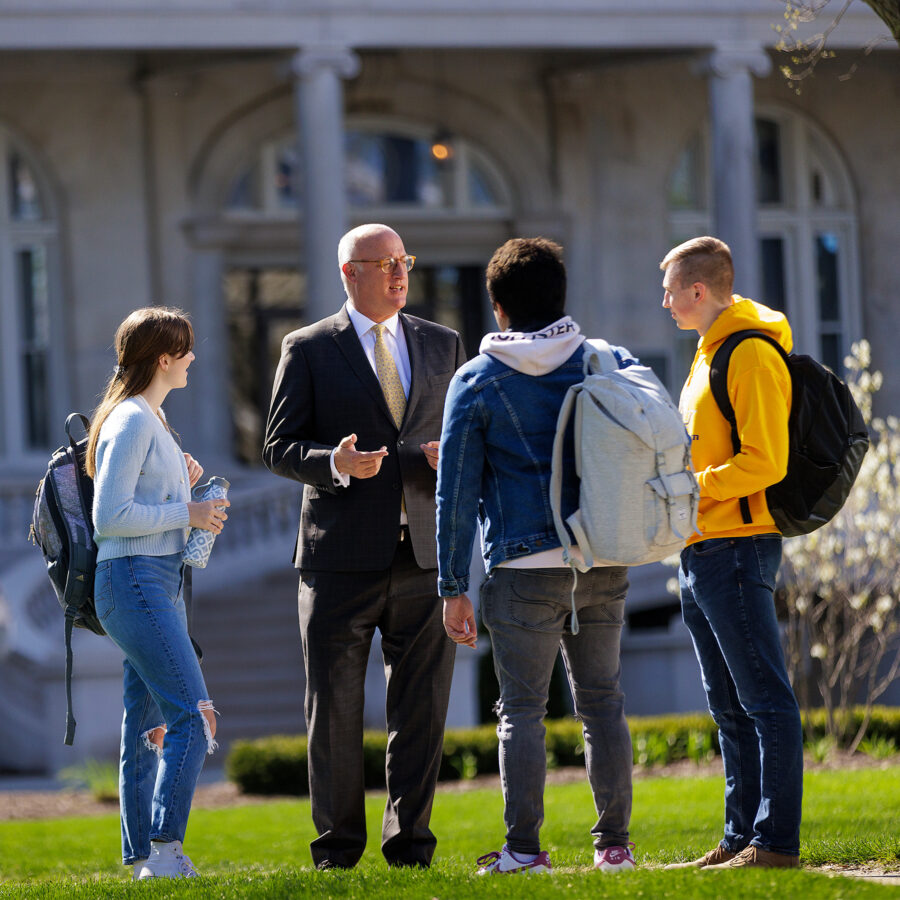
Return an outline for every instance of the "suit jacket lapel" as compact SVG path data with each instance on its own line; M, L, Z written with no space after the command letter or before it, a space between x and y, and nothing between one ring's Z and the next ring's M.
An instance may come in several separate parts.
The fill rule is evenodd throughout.
M421 397L424 388L425 376L425 336L401 313L399 317L405 335L410 362L411 376L409 395L407 401L406 418L415 407Z
M338 346L351 368L369 392L376 403L393 425L393 420L379 381L368 360L345 307L335 317L332 335Z

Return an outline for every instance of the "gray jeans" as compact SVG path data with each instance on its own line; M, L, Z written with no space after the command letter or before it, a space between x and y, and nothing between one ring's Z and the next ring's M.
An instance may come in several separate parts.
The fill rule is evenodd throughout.
M561 646L577 715L583 722L586 767L598 818L591 832L596 848L627 845L632 799L632 744L624 714L624 697L619 688L621 635L628 571L623 567L610 567L579 574L575 599L580 629L576 636L568 632L573 575L565 568L528 569L494 568L481 588L481 613L492 640L495 668L501 692L498 708L499 756L507 832L506 843L513 852L539 853L546 768L544 719L552 670Z

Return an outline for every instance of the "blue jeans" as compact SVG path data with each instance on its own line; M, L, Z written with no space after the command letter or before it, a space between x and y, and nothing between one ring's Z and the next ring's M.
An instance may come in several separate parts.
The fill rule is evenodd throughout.
M150 840L183 840L196 783L206 755L215 746L202 710L211 708L199 664L188 634L182 587L182 565L179 553L163 557L137 556L110 559L98 564L95 579L95 603L98 616L109 636L124 654L124 710L120 758L120 795L123 861L127 865L150 854ZM149 739L150 732L163 724L167 728L161 753Z
M517 853L539 853L539 833L544 818L543 799L546 771L545 728L543 724L552 670L561 647L577 715L582 719L585 742L585 763L598 818L591 832L596 848L627 845L632 801L632 744L624 713L624 696L619 688L621 631L623 626L627 575L625 567L599 568L578 576L575 604L581 629L576 636L568 632L573 575L568 568L522 569L495 567L481 588L481 615L491 636L495 669L502 693L497 706L500 767L508 848Z
M725 773L725 825L723 846L734 853L751 844L766 850L798 855L802 796L803 741L799 709L787 673L773 599L776 577L781 559L782 536L769 534L742 538L715 538L698 542L682 550L679 574L683 619L692 636L711 713L718 726Z

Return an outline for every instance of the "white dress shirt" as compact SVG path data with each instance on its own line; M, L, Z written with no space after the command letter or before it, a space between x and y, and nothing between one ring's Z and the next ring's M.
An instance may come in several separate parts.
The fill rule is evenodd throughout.
M405 335L397 313L382 323L385 327L384 341L394 360L405 395L408 399L411 380L411 368ZM377 378L377 370L374 352L375 340L374 327L376 323L358 311L348 301L347 310L352 324L359 338L368 361ZM332 452L330 461L334 486L348 487L350 480L349 474L338 472L334 463L335 448ZM401 514L401 522L405 522L405 516Z

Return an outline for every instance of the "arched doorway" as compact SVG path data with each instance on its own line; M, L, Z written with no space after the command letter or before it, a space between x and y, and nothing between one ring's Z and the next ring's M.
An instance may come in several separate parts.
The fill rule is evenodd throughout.
M345 182L351 224L380 220L397 229L407 248L419 258L411 274L407 312L459 330L469 354L474 354L487 324L487 304L482 271L495 247L509 236L510 193L496 166L473 144L457 137L451 144L449 159L436 158L429 130L402 122L373 119L350 119L345 136ZM306 275L297 265L298 244L290 239L263 248L252 235L261 229L296 235L299 184L297 152L293 132L286 132L262 143L231 179L222 202L221 216L235 226L223 263L223 292L226 306L231 367L230 397L237 457L249 464L258 464L273 375L284 334L305 323ZM344 298L336 294L333 305L336 312Z

